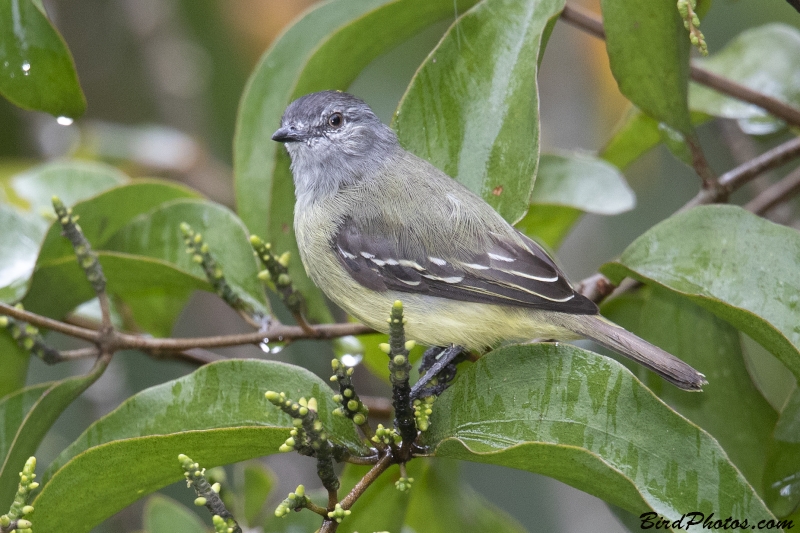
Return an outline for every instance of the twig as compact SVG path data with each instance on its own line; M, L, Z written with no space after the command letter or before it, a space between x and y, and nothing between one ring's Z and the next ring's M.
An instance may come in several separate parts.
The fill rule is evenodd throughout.
M350 323L325 324L312 326L312 334L305 333L301 327L274 323L265 330L239 334L193 338L170 338L162 339L129 334L114 331L108 333L69 324L33 313L15 308L6 304L0 303L0 315L6 315L35 325L94 343L109 342L109 346L115 350L136 349L147 351L156 354L170 352L180 352L200 348L225 347L260 343L266 338L280 339L286 341L301 339L327 339L373 332L371 328L362 324Z
M697 82L729 96L755 105L765 110L774 116L792 125L800 126L800 109L767 95L705 69L693 63L690 63L690 77ZM606 38L602 20L592 12L577 6L567 4L561 14L563 20L596 37L602 39Z
M726 200L728 195L759 175L764 172L780 166L792 159L800 156L800 136L784 143L723 174L718 180L720 187L715 189L703 189L691 200L684 205L678 212L683 212L698 205L714 203Z
M720 187L713 189L703 189L675 213L681 213L700 205L715 203L726 200L728 195L759 175L764 172L780 166L793 158L800 157L800 136L784 143L723 174L718 181ZM614 287L606 277L598 273L583 280L576 285L580 293L598 303L611 293L606 290L608 286ZM749 204L744 207L748 208Z
M756 214L762 215L770 210L774 207L788 200L800 192L800 166L782 179L769 187L753 199L743 206L744 208Z
M341 502L342 509L350 509L355 502L374 481L392 464L395 460L391 453L386 453L373 467L353 488L350 492Z

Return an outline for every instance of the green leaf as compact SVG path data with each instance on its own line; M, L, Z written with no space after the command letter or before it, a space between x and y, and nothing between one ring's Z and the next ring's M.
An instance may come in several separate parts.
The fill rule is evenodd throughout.
M523 219L516 224L517 229L530 236L538 238L552 248L557 247L583 212L587 212L606 215L613 215L631 210L635 204L635 196L622 175L616 167L592 156L574 153L575 154L542 154L536 185L533 191L530 209Z
M276 481L273 473L263 465L259 463L245 464L244 471L244 519L251 527L255 527L258 519L261 514L268 497L275 485Z
M352 507L352 514L343 521L337 530L342 533L351 533L369 531L415 531L429 533L447 533L455 531L466 533L524 533L524 528L513 519L484 499L461 481L457 462L440 459L418 458L406 464L407 476L414 479L410 491L401 492L394 486L400 475L399 467L393 466L376 479ZM304 510L299 516L295 514L279 519L272 518L265 524L265 531L275 532L312 531L320 526L322 518ZM341 494L347 493L369 471L369 467L346 465L341 477ZM325 499L321 498L319 503L325 504Z
M7 331L0 331L0 366L3 370L0 376L0 398L18 390L25 385L30 356L28 351L18 346Z
M764 94L795 106L800 106L800 86L796 80L800 70L800 30L784 24L774 23L744 31L727 44L721 51L707 58L697 58L697 65ZM689 94L691 108L716 116L738 119L748 133L761 134L773 133L781 129L784 123L771 117L766 111L752 104L731 98L699 84L691 83Z
M611 69L621 92L643 111L658 121L666 124L684 135L693 135L687 100L689 72L689 59L690 43L674 1L670 0L601 0L607 48Z
M193 511L177 501L160 494L150 496L145 504L143 515L143 525L146 533L199 533L207 530L211 527L203 523Z
M0 302L9 303L14 303L20 300L27 289L27 285L33 271L45 230L43 226L24 214L9 206L0 204L0 225L3 229L0 233L0 290Z
M362 344L363 351L362 353L364 366L374 375L378 377L386 383L390 383L390 375L388 366L389 360L387 354L380 350L379 344L388 342L388 335L380 333L371 333L367 334L359 335L355 338ZM426 348L421 345L416 345L409 353L409 361L412 366L420 360Z
M691 155L690 150L683 135L666 125L643 113L635 107L631 107L612 138L601 151L600 157L621 169L625 168L649 150L662 143L679 159L685 163L691 166ZM691 116L692 124L696 126L711 120L711 116L701 112L692 111Z
M86 101L79 84L72 57L63 39L47 18L41 4L28 0L8 0L0 3L0 93L17 106L27 109L47 112L53 115L75 118L83 114L86 107Z
M796 388L784 407L776 424L769 452L764 480L765 500L776 515L780 517L784 517L800 511L800 388Z
M333 392L326 383L304 369L282 363L253 360L227 360L202 367L190 375L150 388L130 398L114 411L93 424L52 463L46 472L44 488L35 500L37 528L43 531L57 530L59 524L70 523L74 532L85 532L144 495L184 477L176 456L184 452L206 468L275 453L292 428L291 419L263 398L267 390L283 391L292 398L315 396L319 403L319 417L332 440L359 453L367 453L350 420L333 416ZM83 495L78 499L65 497L77 490Z
M603 314L620 325L673 354L705 374L709 383L703 387L703 394L688 394L666 383L653 373L637 365L629 365L645 384L670 406L708 432L716 439L752 486L760 492L767 448L777 415L752 382L744 361L739 332L727 323L683 297L663 289L646 287L640 291L613 299L603 306Z
M486 500L469 487L460 482L457 462L436 459L425 461L422 473L415 476L415 481L411 489L411 496L406 523L412 530L428 533L447 533L455 531L466 533L496 532L501 533L524 533L525 529L515 520Z
M139 326L154 334L167 336L175 319L193 290L211 290L204 273L186 252L179 226L181 222L187 222L202 234L216 260L223 268L227 281L257 309L266 314L268 309L264 292L256 277L258 269L245 229L237 217L224 207L196 198L196 193L182 187L155 181L145 181L113 189L93 199L76 205L72 211L80 216L80 223L98 256L108 279L108 291L121 297L129 307ZM61 316L94 295L77 263L70 244L60 234L58 228L52 227L45 240L29 292L24 301L27 308L51 316ZM57 292L60 298L51 298Z
M540 128L537 78L539 57L549 36L550 24L564 6L564 0L484 0L459 18L417 71L398 108L394 122L401 143L409 151L429 161L482 197L510 222L517 222L527 211L538 165Z
M264 290L257 276L260 269L251 247L247 230L235 214L223 206L203 200L187 199L177 199L163 204L144 215L140 216L115 233L103 246L107 250L163 261L179 271L200 279L206 279L202 268L192 260L192 256L186 252L182 234L179 229L181 223L186 222L197 232L202 234L204 242L208 245L211 254L222 269L227 281L240 296L265 316L269 314L269 307Z
M11 178L11 188L17 196L27 202L31 211L39 215L43 214L51 219L55 217L52 206L52 196L57 195L69 207L101 192L129 181L127 176L114 167L100 163L78 160L73 161L41 164Z
M424 439L438 457L447 457L501 465L551 476L635 514L652 511L674 520L690 510L722 516L746 517L750 522L774 518L716 441L707 433L666 406L618 362L565 344L535 344L505 347L489 354L465 370L434 405L431 426Z
M103 373L108 363L101 360L97 362L91 372L86 375L72 377L57 381L30 386L0 399L0 477L0 502L11 502L17 489L19 478L18 474L28 457L34 455L41 441L63 411L74 400Z
M293 232L294 190L285 149L271 140L286 106L295 98L314 91L335 88L345 89L372 60L429 25L473 4L473 0L408 0L401 2L390 0L334 0L320 5L290 27L262 58L248 82L240 106L234 143L234 164L237 210L250 231L271 242L276 250L291 251L294 257L299 257ZM299 260L290 263L290 274L296 286L306 297L310 319L320 322L332 321L321 292L308 279Z
M392 466L373 482L351 508L352 514L345 519L337 531L347 533L381 531L400 532L403 528L413 494L417 487L415 483L410 491L402 492L395 487L395 482L400 478L400 470L398 466ZM341 475L342 494L347 494L364 476L369 471L370 467L351 465L347 465ZM407 464L407 472L409 476L418 480L426 459L416 459Z
M623 253L617 261L603 266L601 271L616 284L627 275L643 282L657 284L683 295L746 333L783 362L796 378L800 378L800 282L797 274L800 270L800 235L795 230L769 222L738 207L730 206L702 206L663 221L635 240Z
M62 201L73 209L73 213L79 217L79 224L84 234L95 250L102 250L109 239L117 232L136 217L146 213L171 200L199 198L199 194L179 184L158 180L136 180L135 182L94 191L82 195L78 198L73 197L67 200L60 194ZM48 229L38 261L40 265L61 261L68 257L75 257L71 243L61 235L61 225L55 224ZM46 196L47 206L52 204L44 186L45 191L41 196ZM67 178L74 177L66 173L61 173Z

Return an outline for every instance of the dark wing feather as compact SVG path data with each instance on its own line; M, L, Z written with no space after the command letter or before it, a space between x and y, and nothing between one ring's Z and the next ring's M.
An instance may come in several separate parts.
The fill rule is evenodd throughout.
M488 237L485 251L460 258L428 256L400 251L399 243L410 239L410 235L401 234L392 239L364 230L348 217L331 240L331 245L341 264L356 281L368 288L377 291L395 290L462 301L518 306L576 314L595 314L599 311L594 303L574 291L564 275L538 244L521 234L522 245L501 235L492 233Z

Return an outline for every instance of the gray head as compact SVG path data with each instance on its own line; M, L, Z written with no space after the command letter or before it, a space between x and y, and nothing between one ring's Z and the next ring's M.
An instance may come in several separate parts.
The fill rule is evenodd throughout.
M282 116L281 127L272 135L273 140L284 143L292 160L292 169L298 201L309 202L322 195L334 193L338 188L356 183L375 174L399 146L395 133L380 121L365 102L349 94L336 91L323 91L303 96L290 104Z

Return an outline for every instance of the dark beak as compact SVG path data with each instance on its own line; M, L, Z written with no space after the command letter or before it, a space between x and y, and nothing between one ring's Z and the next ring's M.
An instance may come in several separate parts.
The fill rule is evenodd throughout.
M305 133L296 129L295 126L283 126L276 131L272 136L272 140L283 143L304 141L307 138Z

